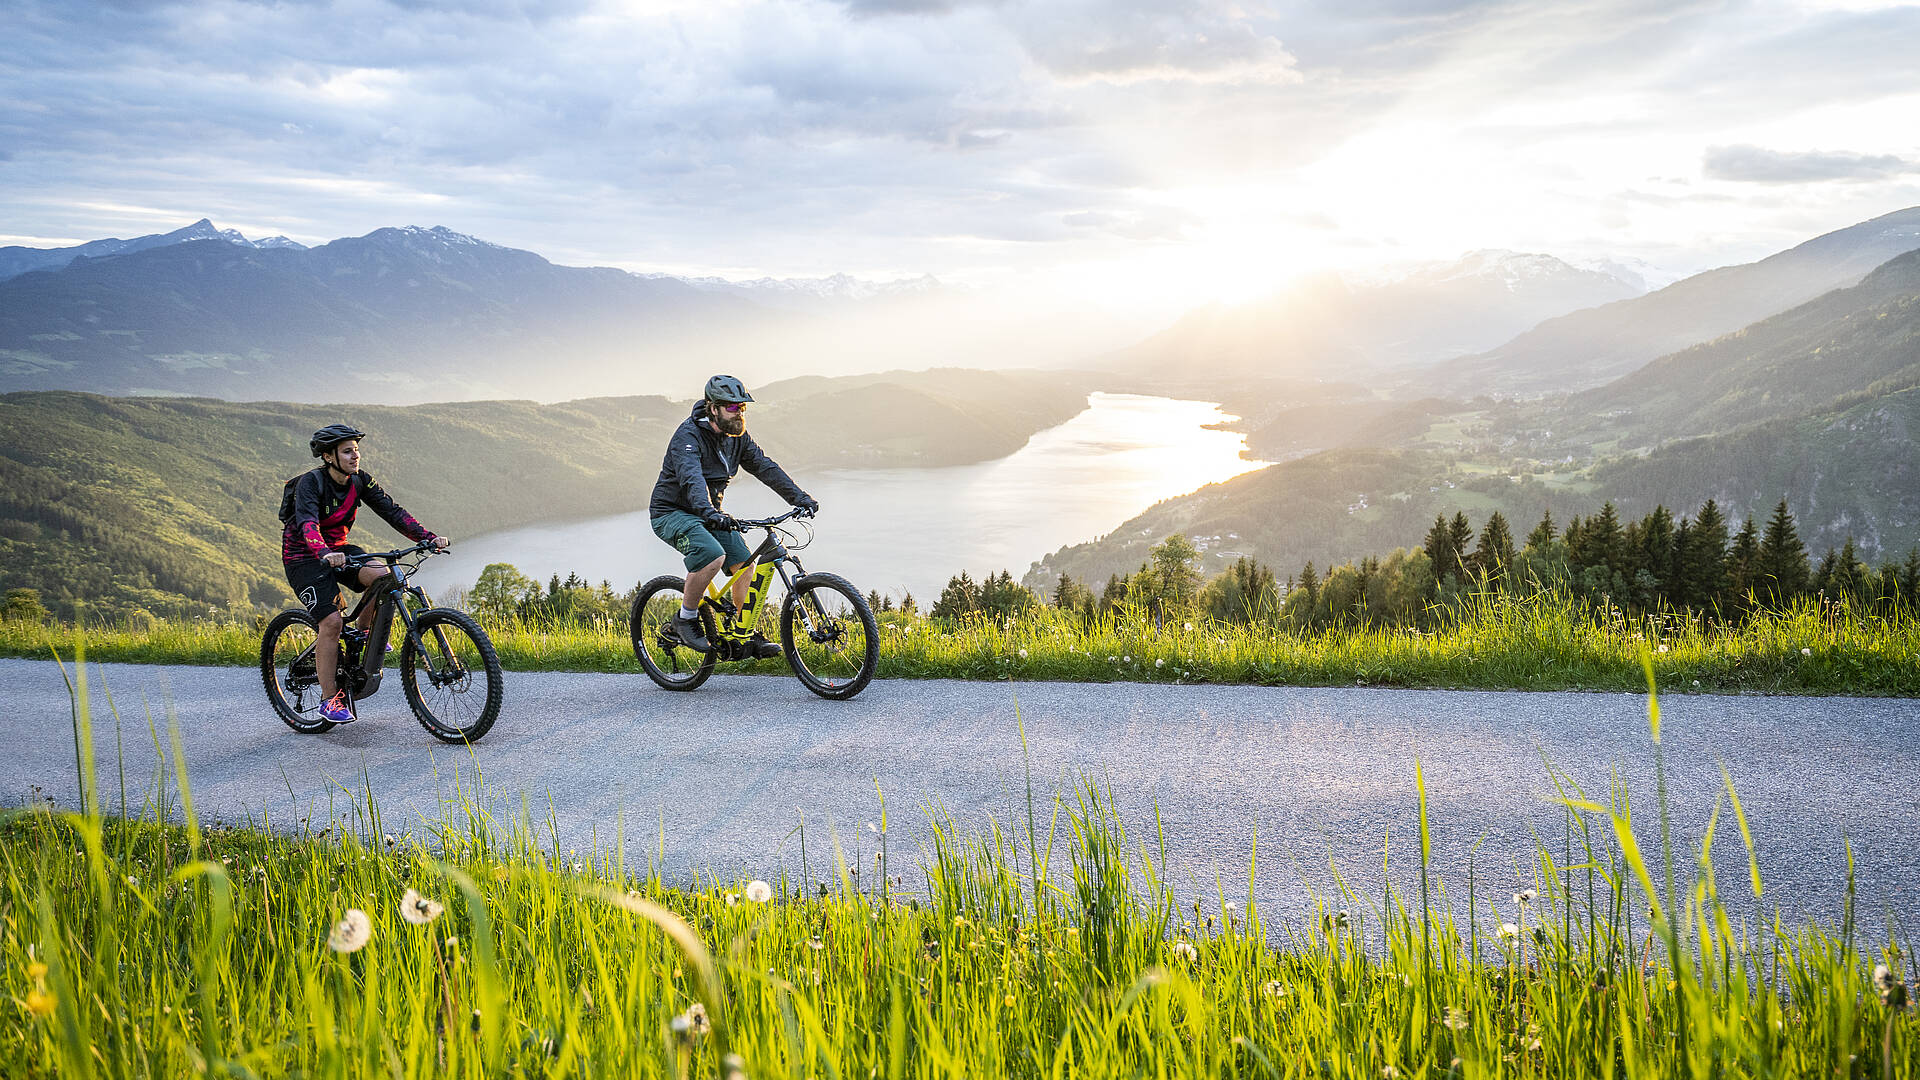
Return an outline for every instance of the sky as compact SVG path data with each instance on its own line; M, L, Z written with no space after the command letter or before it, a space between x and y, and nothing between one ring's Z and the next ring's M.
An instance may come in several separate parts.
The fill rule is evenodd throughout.
M440 225L570 264L729 277L914 276L1161 319L1204 300L1247 298L1314 269L1451 258L1482 247L1644 261L1669 276L1760 257L1820 233L1920 202L1920 7L1869 2L1467 2L1463 0L793 0L473 0L9 1L0 7L0 243L50 246L172 229L204 216L244 232L318 243L394 224Z

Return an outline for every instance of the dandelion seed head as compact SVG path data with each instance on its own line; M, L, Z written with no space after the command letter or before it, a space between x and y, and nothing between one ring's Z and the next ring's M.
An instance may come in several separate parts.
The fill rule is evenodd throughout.
M745 895L747 899L756 903L764 903L771 899L772 893L770 885L763 880L756 879L748 883L745 890Z
M1175 941L1171 947L1171 952L1174 957L1183 961L1192 962L1197 959L1197 949L1191 943L1184 941Z
M1519 932L1517 926L1510 922L1503 922L1499 929L1499 936L1504 939L1517 939Z
M1802 657L1812 657L1812 651L1810 647L1804 647L1800 650Z
M364 910L353 908L346 911L340 921L333 926L328 938L328 944L333 950L344 954L358 951L370 941L372 931L371 922Z
M1018 655L1020 659L1027 659L1029 654L1027 649L1024 647L1018 650Z
M402 918L413 925L424 925L433 921L443 912L443 905L421 895L409 887L404 893L400 903Z
M1446 1027L1457 1031L1466 1029L1469 1024L1469 1016L1466 1010L1455 1006L1447 1006L1444 1011L1443 1022Z

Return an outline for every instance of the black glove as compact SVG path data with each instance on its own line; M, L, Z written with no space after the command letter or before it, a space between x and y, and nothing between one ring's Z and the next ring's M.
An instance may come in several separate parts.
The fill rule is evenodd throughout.
M818 501L809 495L802 493L794 503L795 507L808 517L816 515L820 505Z
M738 531L739 527L738 523L733 516L717 509L709 509L703 516L703 522L711 532Z

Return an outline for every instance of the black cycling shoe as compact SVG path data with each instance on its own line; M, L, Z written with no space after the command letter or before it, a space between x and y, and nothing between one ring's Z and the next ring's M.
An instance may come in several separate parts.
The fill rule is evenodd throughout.
M771 659L780 657L783 653L780 645L769 640L761 632L755 632L746 644L746 650L753 659Z
M698 652L707 653L712 651L712 646L704 635L698 618L688 619L677 614L671 621L670 625L673 636L681 644Z

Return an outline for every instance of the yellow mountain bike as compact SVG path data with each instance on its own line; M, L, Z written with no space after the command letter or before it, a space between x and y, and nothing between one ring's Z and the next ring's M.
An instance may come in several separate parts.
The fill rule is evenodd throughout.
M812 531L797 508L774 518L737 521L740 529L762 528L766 534L754 553L754 575L744 606L736 607L731 598L733 585L748 569L710 584L699 608L703 633L714 648L703 654L681 643L670 627L680 608L685 578L668 574L648 580L637 590L630 612L630 633L634 653L651 679L666 690L691 691L707 681L718 662L752 660L751 639L766 617L768 592L776 574L786 589L777 620L783 656L803 685L819 696L837 701L852 698L869 684L877 666L879 638L875 617L861 593L844 578L828 573L807 573L794 553L812 541Z

